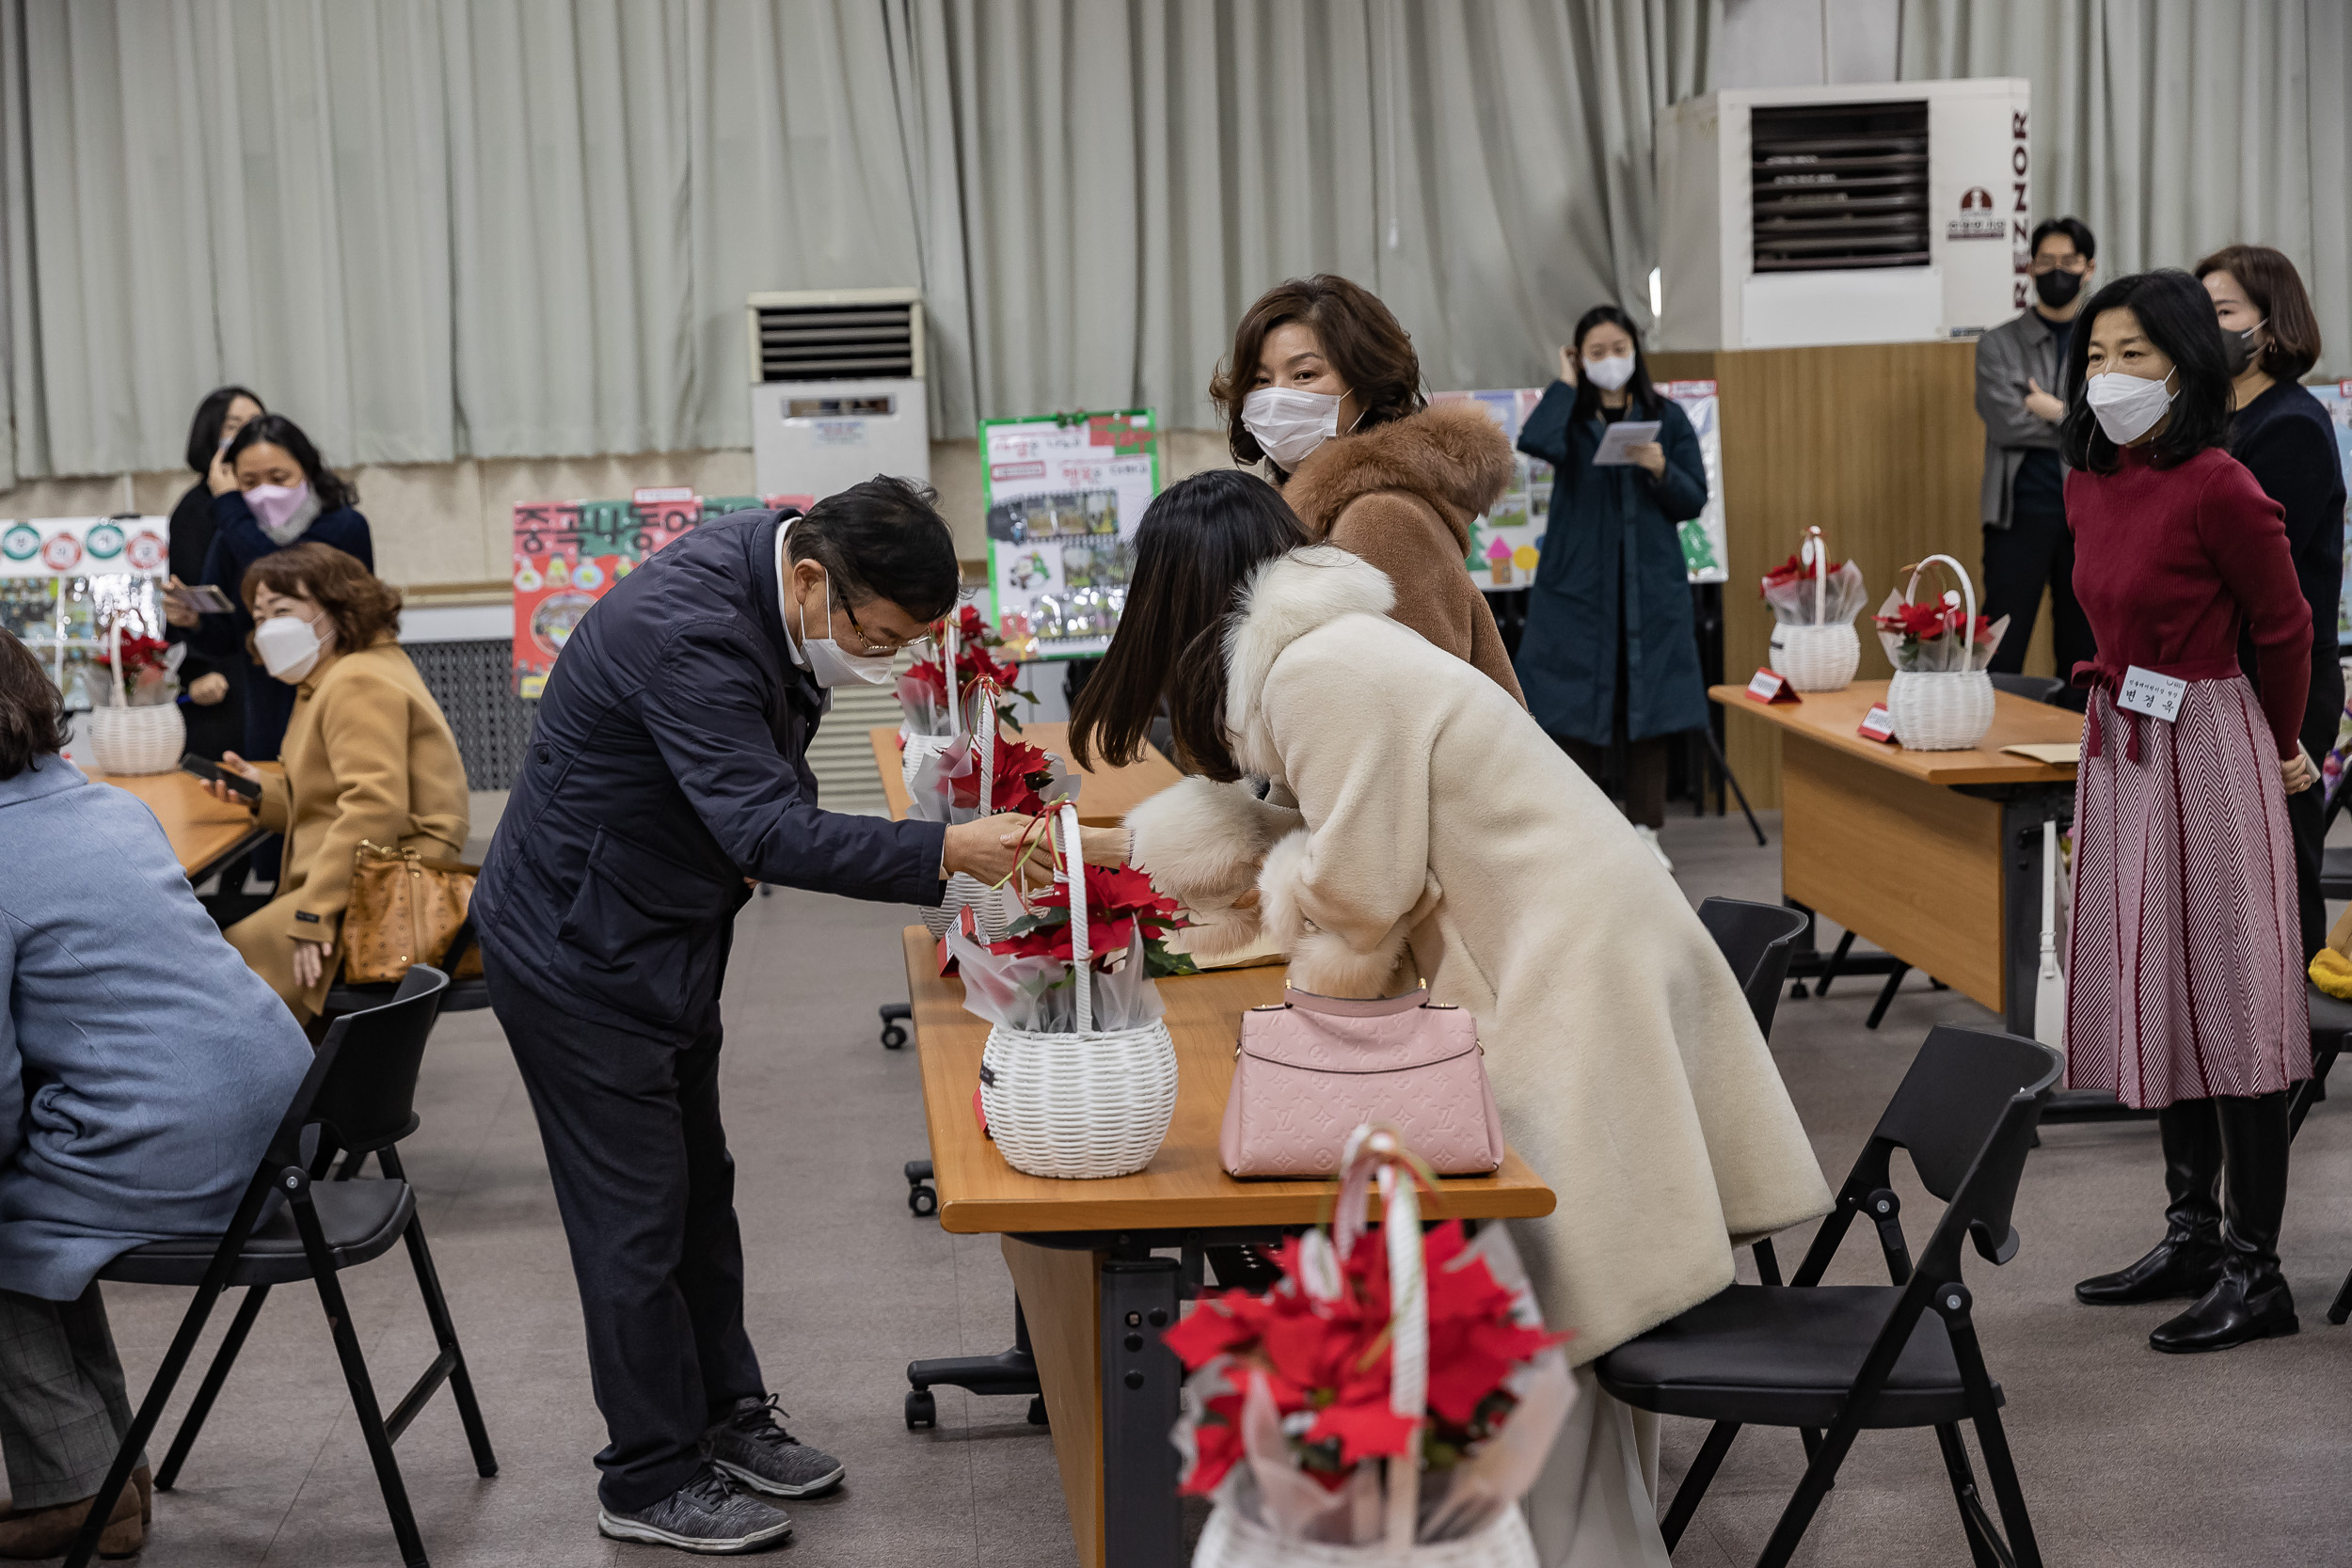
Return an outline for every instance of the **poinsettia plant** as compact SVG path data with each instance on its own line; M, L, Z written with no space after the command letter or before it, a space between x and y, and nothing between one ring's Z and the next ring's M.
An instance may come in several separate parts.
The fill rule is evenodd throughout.
M1802 561L1797 553L1792 552L1786 561L1767 573L1761 580L1760 596L1773 588L1799 581L1812 579L1815 574L1813 566ZM1842 572L1846 563L1833 561L1827 564L1826 575L1834 577Z
M1520 1323L1518 1294L1499 1282L1485 1258L1469 1254L1461 1221L1448 1219L1425 1234L1428 1331L1427 1418L1418 1424L1391 1410L1391 1304L1387 1246L1359 1243L1337 1268L1337 1291L1326 1300L1303 1286L1315 1239L1289 1237L1275 1257L1285 1279L1262 1296L1232 1290L1209 1295L1162 1340L1193 1373L1226 1356L1228 1391L1209 1397L1192 1434L1195 1457L1179 1488L1188 1496L1213 1493L1245 1456L1244 1405L1252 1376L1270 1393L1295 1465L1328 1492L1340 1489L1363 1461L1403 1456L1417 1440L1425 1472L1448 1473L1502 1432L1520 1401L1509 1384L1518 1367L1571 1337ZM1320 1267L1327 1273L1337 1259L1326 1249Z
M990 803L992 813L1015 812L1034 816L1041 815L1059 800L1062 776L1057 758L1038 746L999 736L993 741ZM953 806L977 810L980 804L982 773L977 753L981 749L975 743L972 766L961 774L946 777Z
M185 648L162 639L124 630L118 640L122 669L122 685L131 705L157 705L169 701L176 691L178 669ZM103 683L102 703L111 705L117 701L116 685L112 677L114 657L109 640L102 639L94 661L108 671L109 678Z
M1860 569L1854 562L1829 561L1818 578L1810 557L1815 551L1825 557L1828 551L1818 529L1812 529L1804 546L1762 577L1759 591L1780 625L1826 626L1849 624L1865 606L1865 591Z
M1996 623L1980 614L1974 619L1973 661L1969 654L1968 617L1955 592L1942 599L1917 603L1906 601L1901 594L1892 594L1873 620L1890 661L1899 671L1914 673L1947 673L1987 668L2010 623L2006 615Z
M1176 901L1158 893L1146 873L1128 864L1113 868L1088 867L1085 872L1089 962L1105 973L1125 958L1140 934L1144 947L1147 975L1161 977L1197 973L1192 960L1167 948L1168 934L1184 925ZM1042 958L1073 964L1074 942L1070 917L1070 884L1065 880L1027 899L1028 912L1011 923L1006 939L990 944L990 952L1008 958Z
M996 705L999 717L1017 731L1013 697L1035 704L1035 695L1019 689L1020 666L996 657L992 651L1005 647L1004 641L975 607L966 605L952 618L956 636L956 700L968 700L977 682L987 679L1003 697ZM916 659L897 685L908 733L922 735L948 734L952 728L946 656L949 620L944 619L930 627L930 651Z

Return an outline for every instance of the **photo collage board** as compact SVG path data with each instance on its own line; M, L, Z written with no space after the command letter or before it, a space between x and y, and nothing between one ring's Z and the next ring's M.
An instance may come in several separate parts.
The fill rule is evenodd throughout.
M1516 469L1511 486L1489 513L1473 520L1465 564L1481 589L1493 591L1523 588L1532 583L1540 554L1551 499L1553 473L1550 464L1515 451ZM1718 583L1727 580L1725 524L1722 497L1721 437L1717 383L1709 380L1661 383L1658 389L1679 405L1691 420L1699 442L1708 477L1708 499L1703 515L1679 526L1687 574L1692 583ZM1432 403L1469 401L1482 405L1516 446L1521 430L1543 396L1542 388L1435 393Z
M1132 540L1144 510L1160 489L1159 430L1151 410L1127 410L980 421L992 621L1006 642L1006 657L1018 661L1096 657L1106 649L1123 604L1132 560Z

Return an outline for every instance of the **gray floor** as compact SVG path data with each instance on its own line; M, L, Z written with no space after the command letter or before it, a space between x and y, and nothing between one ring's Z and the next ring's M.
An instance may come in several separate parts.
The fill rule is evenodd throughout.
M1023 1402L941 1393L939 1431L910 1434L898 1416L909 1357L1000 1349L1009 1337L1012 1292L992 1240L952 1238L906 1212L899 1164L923 1152L916 1062L876 1045L873 1006L902 994L896 933L903 912L781 893L751 905L738 927L725 1089L751 1275L750 1324L796 1428L847 1459L851 1481L840 1497L794 1508L800 1533L781 1560L846 1565L1062 1564L1073 1560L1048 1437L1025 1423ZM2152 1240L2163 1200L2149 1125L2053 1127L2028 1165L2016 1219L2025 1247L2005 1270L1969 1261L1987 1355L2009 1393L2008 1425L2048 1561L2077 1564L2342 1563L2352 1558L2352 1330L2328 1327L2320 1314L2352 1256L2352 1098L2318 1108L2298 1144L2284 1256L2307 1325L2302 1336L2210 1358L2163 1358L2143 1342L2164 1307L2093 1312L2072 1303L2073 1279L2130 1259ZM568 1263L528 1104L489 1013L448 1017L437 1032L407 1159L501 1460L496 1480L477 1480L446 1398L419 1418L399 1453L434 1561L444 1566L656 1561L652 1548L615 1546L595 1536L590 1456L602 1439L586 1376ZM275 1294L178 1491L159 1498L149 1564L373 1564L397 1560L314 1297L296 1287ZM1862 1028L1874 982L1782 1006L1773 1046L1832 1182L1841 1177L1929 1025L1988 1015L1915 974L1877 1034ZM1866 1433L1797 1561L1896 1568L1968 1560L1931 1437ZM1685 1566L1751 1562L1802 1466L1792 1433L1745 1433L1677 1557ZM388 1402L429 1358L430 1337L397 1254L349 1276L353 1312ZM1675 818L1665 835L1690 894L1777 897L1777 852L1757 849L1738 823ZM108 1295L134 1388L144 1386L185 1303L180 1291L119 1287ZM1670 1486L1703 1433L1670 1421L1664 1444ZM1857 1235L1834 1277L1874 1281L1875 1247ZM1936 1206L1906 1184L1907 1215L1920 1237Z

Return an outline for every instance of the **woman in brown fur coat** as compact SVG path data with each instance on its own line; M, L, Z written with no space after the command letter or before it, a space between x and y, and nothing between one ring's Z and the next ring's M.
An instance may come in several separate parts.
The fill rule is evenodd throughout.
M1315 539L1337 546L1385 572L1397 592L1390 615L1441 649L1473 665L1524 705L1524 697L1488 605L1464 567L1471 519L1490 508L1513 478L1515 460L1508 438L1478 404L1427 405L1410 337L1376 295L1340 277L1322 275L1280 283L1251 307L1238 325L1232 356L1213 379L1210 394L1229 420L1231 451L1243 465L1264 459L1286 499Z

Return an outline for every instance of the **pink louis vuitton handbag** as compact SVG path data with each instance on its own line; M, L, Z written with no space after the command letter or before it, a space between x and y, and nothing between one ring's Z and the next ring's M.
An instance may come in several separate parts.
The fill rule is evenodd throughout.
M1502 1166L1505 1147L1472 1016L1458 1008L1429 1004L1425 990L1380 1000L1340 999L1287 989L1285 1002L1244 1013L1235 1068L1220 1133L1220 1163L1236 1178L1311 1178L1336 1175L1344 1140L1359 1124L1387 1121L1439 1175L1485 1175Z

